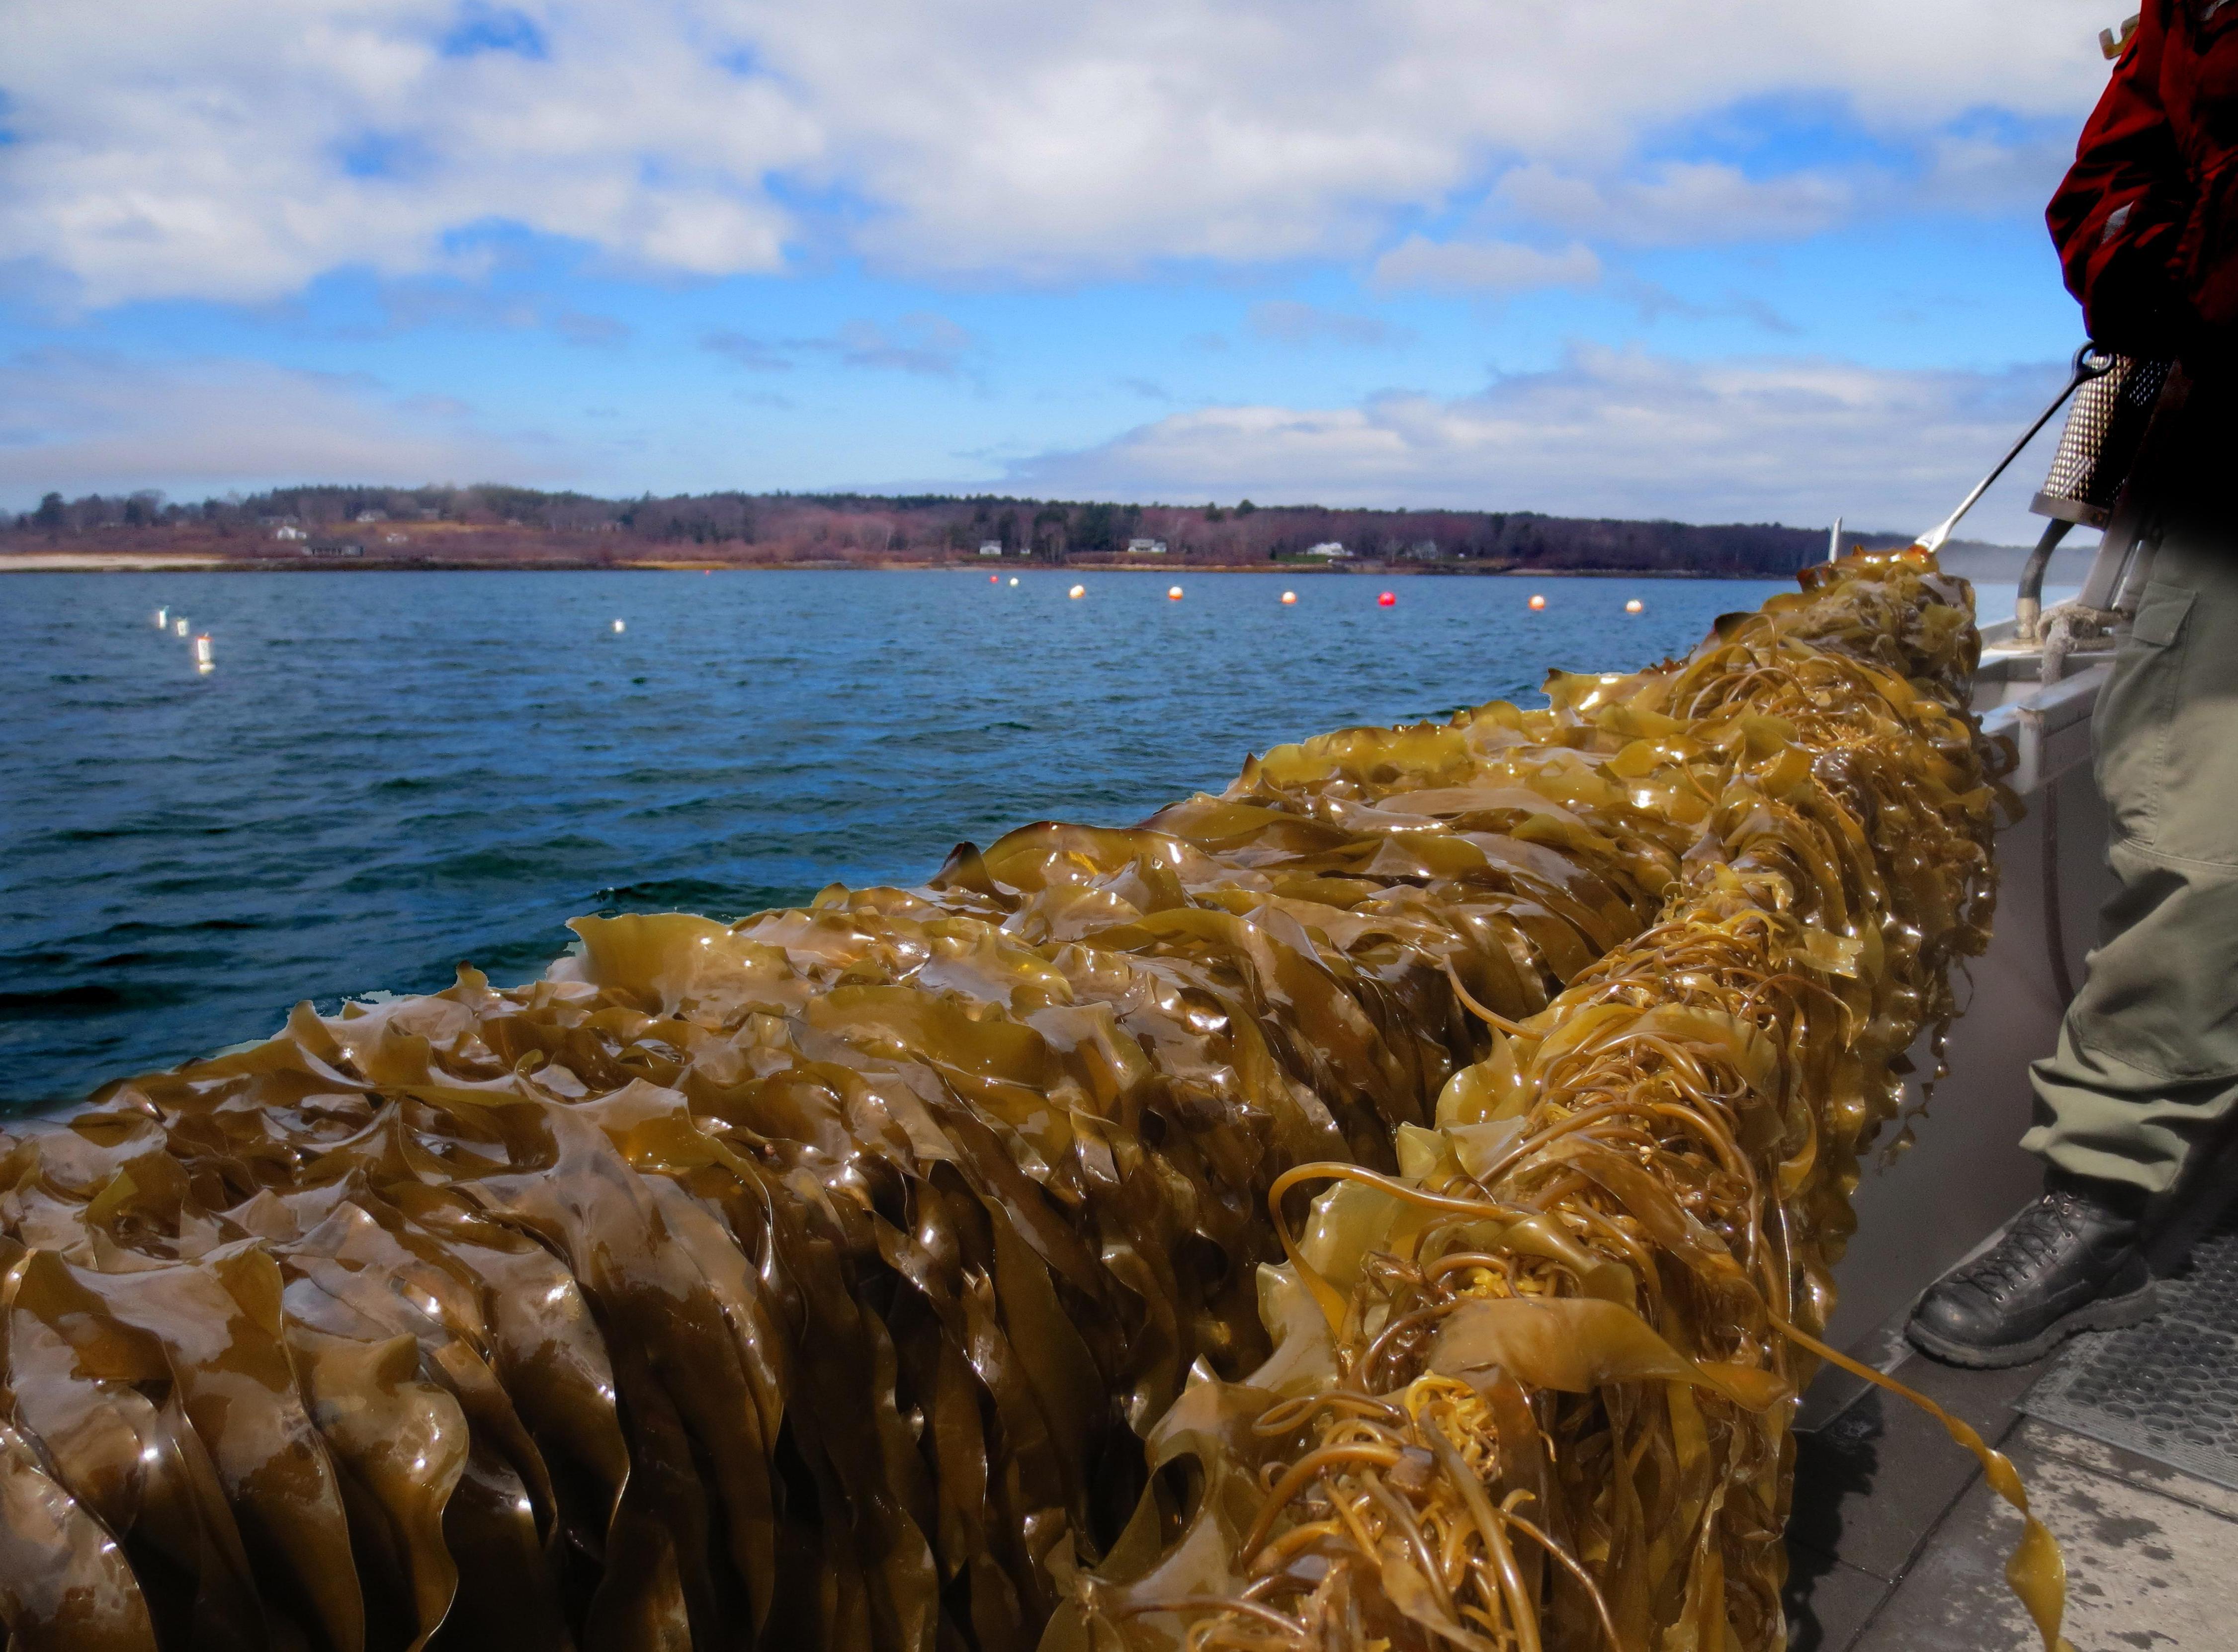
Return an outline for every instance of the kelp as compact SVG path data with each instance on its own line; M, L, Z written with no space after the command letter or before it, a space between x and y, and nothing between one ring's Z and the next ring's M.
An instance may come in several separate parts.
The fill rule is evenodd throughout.
M1696 798L1698 833L1657 922L1579 973L1545 1009L1519 1020L1473 1002L1491 1049L1447 1082L1431 1127L1400 1126L1395 1177L1336 1161L1291 1168L1269 1190L1286 1259L1259 1272L1274 1355L1241 1383L1202 1377L1150 1435L1160 1477L1102 1568L1078 1575L1044 1649L1463 1649L1470 1652L1683 1652L1780 1647L1794 1404L1823 1358L1926 1404L1983 1464L1992 1488L2028 1515L2013 1466L1960 1422L1818 1341L1832 1304L1831 1270L1850 1236L1857 1151L1896 1116L1910 1048L1924 1027L1936 1055L1955 1008L1950 967L1983 945L1994 889L1991 784L1963 710L1977 648L1964 602L1910 556L1806 575L1804 593L1725 620L1687 662L1637 677L1558 680L1548 719L1599 759L1599 774ZM2059 1648L2064 1572L2049 1534L2031 1517L2008 1573L2049 1648ZM1294 1235L1294 1189L1325 1186Z
M1343 730L1251 760L1235 783L1123 830L1042 823L955 855L922 889L844 889L729 925L676 913L577 920L578 948L533 983L500 989L467 966L443 993L295 1009L274 1039L107 1087L77 1116L0 1137L0 1617L11 1648L1025 1648L1043 1634L1144 1644L1773 1645L1790 1402L1827 1308L1859 1146L1892 1114L1914 1031L1949 1018L1948 963L1983 943L1991 894L1990 795L1961 699L1975 644L1964 586L1907 558L1852 558L1649 672L1552 678L1545 711L1493 702L1436 725Z

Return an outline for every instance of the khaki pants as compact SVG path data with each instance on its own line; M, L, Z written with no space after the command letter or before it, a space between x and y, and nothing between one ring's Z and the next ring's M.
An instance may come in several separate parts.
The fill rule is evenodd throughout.
M2089 955L2087 978L2064 1017L2056 1054L2031 1066L2039 1121L2022 1144L2060 1169L2166 1193L2191 1152L2238 1103L2238 548L2226 532L2171 531L2160 549L2131 635L2122 642L2094 715L2095 773L2113 818L2109 858L2121 887L2102 913L2100 945Z

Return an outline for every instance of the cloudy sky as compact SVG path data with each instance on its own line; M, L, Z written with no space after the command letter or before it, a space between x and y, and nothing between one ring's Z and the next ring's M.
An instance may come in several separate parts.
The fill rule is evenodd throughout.
M2112 0L82 0L0 6L0 506L63 492L156 486L182 497L291 479L507 479L608 492L865 486L1500 508L1917 528L1937 519L2053 387L2079 336L2039 215L2106 74L2095 35L2126 8ZM1983 525L2031 538L2021 481Z

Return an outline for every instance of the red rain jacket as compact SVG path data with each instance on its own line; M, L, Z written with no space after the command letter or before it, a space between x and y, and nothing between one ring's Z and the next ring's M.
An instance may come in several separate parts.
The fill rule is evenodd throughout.
M2146 0L2139 23L2078 143L2076 161L2047 211L2069 290L2082 301L2090 336L2101 345L2141 358L2182 357L2193 367L2226 355L2238 324L2238 0Z

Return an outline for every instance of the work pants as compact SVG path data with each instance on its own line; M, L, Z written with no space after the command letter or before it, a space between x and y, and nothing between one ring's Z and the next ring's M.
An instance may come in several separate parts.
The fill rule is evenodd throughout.
M2172 530L2162 543L2130 635L2122 641L2094 715L2095 774L2112 816L2109 861L2121 887L2102 911L2100 944L2089 955L2087 978L2066 1013L2055 1054L2031 1065L2038 1120L2022 1144L2062 1170L2165 1193L2190 1153L2238 1104L2238 534L2217 525Z

